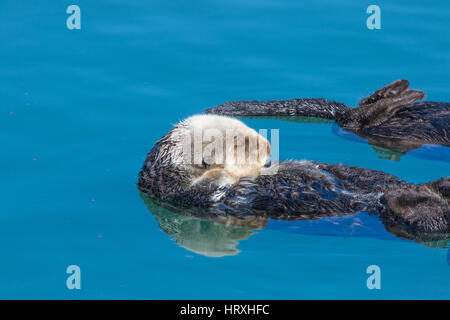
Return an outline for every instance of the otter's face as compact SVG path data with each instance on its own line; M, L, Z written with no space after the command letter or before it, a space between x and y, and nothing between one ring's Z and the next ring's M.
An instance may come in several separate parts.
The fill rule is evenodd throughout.
M230 131L230 135L227 139L225 148L226 152L225 161L225 169L238 178L245 176L255 176L259 175L260 170L266 163L270 155L270 143L262 136L252 129L246 126L242 122L242 127L234 128Z
M190 165L194 181L202 177L214 180L218 177L225 181L237 181L240 177L247 176L255 176L259 175L261 169L266 163L270 155L270 144L268 140L240 121L236 119L212 115L200 115L188 118L177 126L175 130L182 131L184 135L183 151L184 155L184 164Z

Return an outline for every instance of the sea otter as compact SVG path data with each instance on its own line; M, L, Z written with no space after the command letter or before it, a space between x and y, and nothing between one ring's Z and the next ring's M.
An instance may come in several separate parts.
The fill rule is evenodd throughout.
M362 99L356 108L349 108L343 103L321 99L309 98L274 101L242 101L230 102L207 109L204 113L231 116L254 116L293 117L298 116L315 117L335 120L339 126L367 140L372 145L378 146L398 152L404 153L419 147L423 144L437 144L450 147L450 103L442 102L415 102L425 97L424 92L416 90L409 90L409 82L405 80L398 80L378 90L368 97Z
M342 216L362 211L378 213L388 228L404 230L411 237L431 239L447 238L449 233L450 201L450 178L443 178L429 183L417 185L405 182L394 176L383 172L340 164L327 164L305 160L301 161L268 162L270 146L266 139L237 119L214 115L200 115L191 117L179 123L156 143L149 153L139 175L138 188L150 197L190 211L195 210L197 216L218 217L234 216L238 218L252 216L282 219L315 219L327 216Z

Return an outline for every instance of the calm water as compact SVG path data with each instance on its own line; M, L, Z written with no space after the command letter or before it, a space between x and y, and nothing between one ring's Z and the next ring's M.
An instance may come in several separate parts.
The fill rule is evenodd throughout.
M137 174L152 144L181 119L223 102L241 99L278 99L300 97L321 97L335 99L352 106L364 95L398 78L409 79L413 88L426 90L428 100L450 101L450 1L376 1L382 11L382 29L370 31L365 25L367 2L301 1L156 1L132 0L73 1L81 7L82 29L70 31L66 27L68 1L42 1L38 3L15 0L0 3L0 135L2 150L0 165L2 204L0 212L0 298L269 298L450 298L450 270L447 243L421 244L397 238L388 233L377 218L363 213L353 217L297 222L269 221L264 229L232 228L146 206L136 187ZM405 155L394 154L371 147L363 140L347 134L331 123L302 123L265 119L244 119L253 128L280 129L280 157L354 165L386 171L410 182L425 182L450 174L450 152L446 147L424 146ZM66 267L72 263L81 267L82 290L66 289ZM381 290L368 290L366 268L373 263L381 268Z

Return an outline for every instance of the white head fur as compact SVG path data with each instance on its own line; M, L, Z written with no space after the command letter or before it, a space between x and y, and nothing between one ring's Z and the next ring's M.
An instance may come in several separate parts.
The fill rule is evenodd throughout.
M171 155L171 160L174 164L190 171L192 175L192 182L196 183L208 179L220 185L227 185L235 183L242 177L247 176L254 177L260 174L260 170L264 166L270 155L270 143L262 136L239 120L228 117L213 115L197 115L188 118L176 125L170 135L170 139L174 144L170 151Z

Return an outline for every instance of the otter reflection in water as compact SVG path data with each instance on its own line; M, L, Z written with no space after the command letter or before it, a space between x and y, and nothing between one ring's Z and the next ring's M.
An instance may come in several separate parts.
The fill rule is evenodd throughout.
M238 219L232 216L219 218L216 217L209 219L203 215L202 218L196 217L194 212L179 210L175 207L170 207L170 210L153 201L143 193L140 194L146 206L156 219L163 232L174 238L178 245L192 252L209 257L219 257L236 255L241 252L237 248L239 241L248 239L257 230L263 229L266 226L268 219L259 217L247 217L243 219Z
M409 90L409 82L405 80L398 80L377 91L370 96L361 100L357 108L349 108L345 104L323 99L308 98L273 101L241 101L229 102L206 110L205 113L229 116L251 116L255 117L266 116L281 116L285 119L291 117L300 116L315 117L335 120L340 127L357 135L367 140L369 144L402 153L418 148L424 144L437 144L450 147L450 103L442 102L415 102L424 98L425 94L421 91L415 90Z
M381 229L375 218L363 213L353 216L324 218L316 220L278 223L272 222L272 226L269 226L269 218L250 216L239 218L232 216L225 217L221 216L209 215L206 210L179 208L168 203L150 199L145 193L140 192L140 195L151 214L155 217L162 231L174 239L179 246L191 252L210 257L234 256L242 252L237 248L241 240L246 240L252 235L266 228L273 230L304 235L315 235L365 237L376 238L387 241L391 241L395 239ZM435 248L448 248L448 239L433 241L415 241L425 246ZM390 229L388 225L387 231L397 237L404 239L415 239L403 230Z
M266 164L271 147L266 139L237 119L211 115L192 116L180 123L156 143L149 153L139 175L138 188L149 196L185 209L196 208L203 211L210 217L234 217L238 218L255 217L295 220L316 219L322 217L350 215L362 211L378 214L387 227L410 238L429 241L448 238L450 210L450 181L449 177L417 185L403 181L392 175L383 172L340 164L328 164L310 161L286 161L279 163ZM218 133L233 137L224 141L206 133L213 129ZM195 144L197 135L200 139L200 143Z

